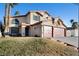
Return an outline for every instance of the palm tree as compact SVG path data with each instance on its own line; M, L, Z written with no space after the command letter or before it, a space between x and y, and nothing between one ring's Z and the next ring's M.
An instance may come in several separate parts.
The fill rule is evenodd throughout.
M18 4L16 3L6 3L5 6L5 14L4 23L6 32L5 30L6 33L8 30L9 20L11 12L11 8L12 8L16 5Z
M20 13L21 12L17 11L15 13L16 16L20 15Z
M78 22L73 22L72 26L74 29L78 28Z
M75 21L73 19L70 20L71 24Z
M75 22L72 18L70 21L72 25L71 24L72 28L76 29L77 27L78 29L78 22Z

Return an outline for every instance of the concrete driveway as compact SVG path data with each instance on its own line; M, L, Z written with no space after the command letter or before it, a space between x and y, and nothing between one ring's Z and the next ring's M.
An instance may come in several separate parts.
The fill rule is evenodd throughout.
M72 45L76 47L79 47L78 44L79 46L79 38L77 37L56 37L53 39L59 40Z

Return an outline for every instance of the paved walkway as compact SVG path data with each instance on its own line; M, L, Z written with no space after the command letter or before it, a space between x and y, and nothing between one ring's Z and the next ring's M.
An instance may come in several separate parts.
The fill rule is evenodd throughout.
M57 37L53 39L59 40L65 42L74 46L79 47L78 44L79 46L79 38L77 37Z

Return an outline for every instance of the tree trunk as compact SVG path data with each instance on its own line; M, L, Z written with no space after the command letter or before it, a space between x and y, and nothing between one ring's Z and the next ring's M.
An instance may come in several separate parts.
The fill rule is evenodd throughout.
M4 20L5 28L5 32L8 32L9 30L8 28L9 22L10 13L11 9L10 11L11 7L10 9L10 3L6 3L5 6L5 16Z

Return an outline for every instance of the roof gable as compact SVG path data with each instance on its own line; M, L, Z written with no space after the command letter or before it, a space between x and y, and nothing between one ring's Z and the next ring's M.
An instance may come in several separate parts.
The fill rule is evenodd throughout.
M56 17L58 18L55 18L54 23L56 26L62 26L67 27L60 18Z

